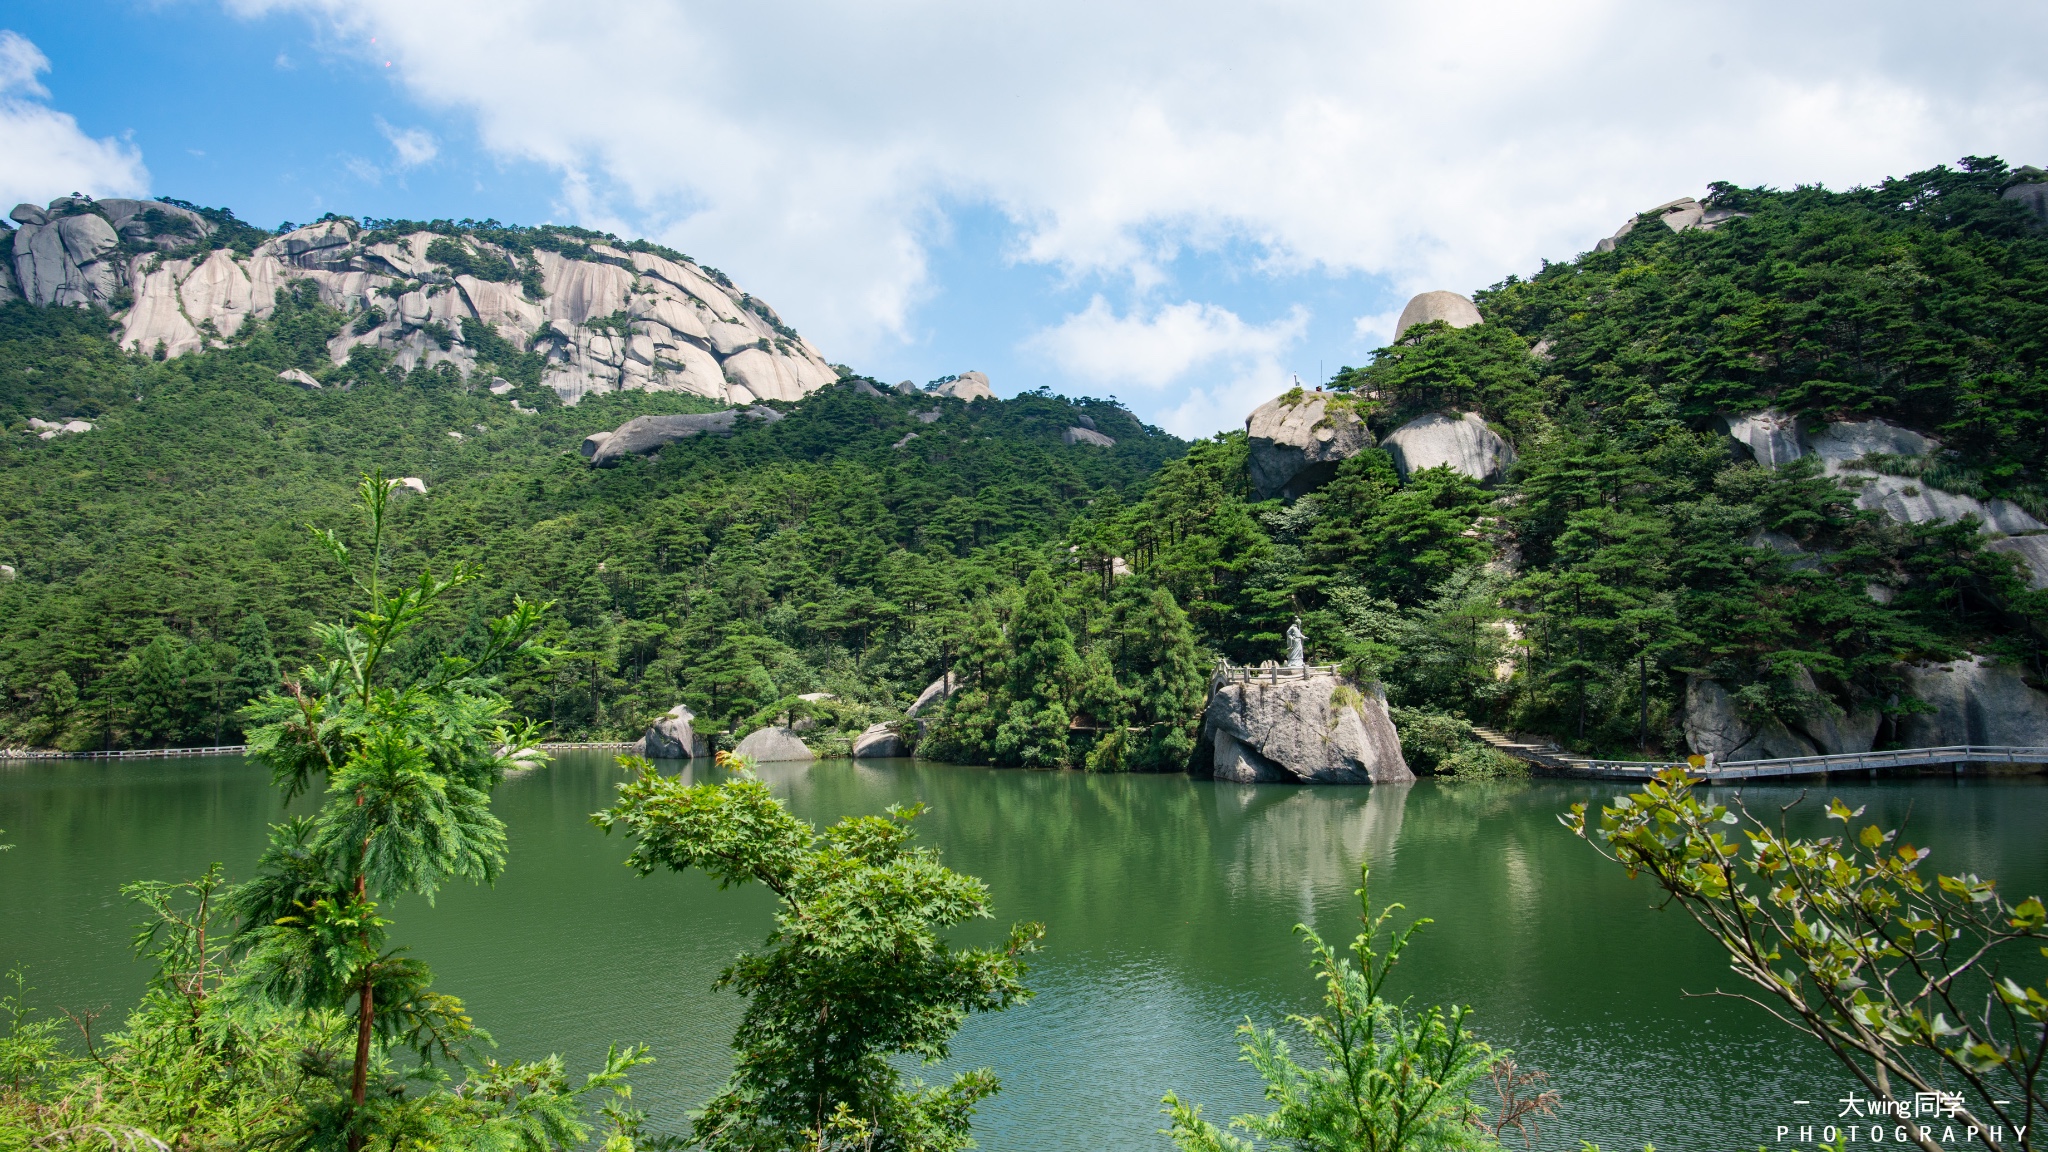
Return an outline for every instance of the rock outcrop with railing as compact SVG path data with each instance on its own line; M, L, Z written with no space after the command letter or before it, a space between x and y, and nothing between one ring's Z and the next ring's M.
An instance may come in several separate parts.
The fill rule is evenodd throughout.
M1378 685L1355 682L1336 665L1265 665L1244 668L1220 661L1213 673L1194 772L1242 783L1397 783L1413 781Z

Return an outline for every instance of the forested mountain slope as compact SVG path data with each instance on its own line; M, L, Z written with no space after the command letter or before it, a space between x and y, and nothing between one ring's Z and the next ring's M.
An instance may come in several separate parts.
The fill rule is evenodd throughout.
M896 392L850 377L760 419L593 468L576 445L641 413L709 411L715 402L682 392L600 391L565 409L545 383L555 361L472 320L463 359L335 345L358 325L311 276L279 288L272 311L202 353L163 359L115 343L125 325L101 310L9 304L0 315L0 559L20 572L0 590L5 740L77 746L200 742L233 732L232 708L305 649L307 622L333 610L339 589L301 525L334 522L362 470L419 478L427 492L401 496L401 562L477 563L492 593L435 627L459 636L516 594L555 600L553 664L512 686L519 707L565 734L629 736L678 701L712 729L738 733L795 710L836 736L898 718L921 687L949 668L966 688L902 730L932 756L1019 765L1174 770L1193 761L1209 662L1277 658L1289 618L1303 616L1311 654L1384 681L1413 766L1451 772L1499 769L1468 736L1479 720L1606 752L1782 754L1911 742L2048 743L2043 641L2048 600L2048 240L2040 228L2042 173L1977 158L1849 192L1714 187L1706 202L1656 210L1593 251L1475 294L1419 298L1416 325L1324 393L1283 395L1252 426L1188 448L1106 403L1030 395L1004 402ZM1314 468L1273 476L1272 435L1343 446ZM24 424L83 416L96 430L46 436ZM295 368L324 384L315 391L278 379Z
M2038 569L2048 498L2048 247L2037 214L2042 173L1976 159L1850 192L1716 188L1698 212L1717 226L1676 231L1651 215L1611 245L1476 294L1482 324L1416 326L1364 368L1343 370L1331 395L1298 397L1324 428L1362 419L1370 434L1324 487L1289 505L1255 499L1242 436L1226 436L1169 465L1141 503L1076 527L1173 590L1212 647L1243 661L1273 656L1287 616L1305 613L1313 651L1379 672L1405 716L1404 744L1432 713L1454 712L1608 751L1713 745L1715 724L1774 754L1952 735L1925 700L1989 688L1921 662L1990 655L2039 684L2047 610ZM1393 458L1369 443L1438 413L1477 413L1519 456L1492 487L1451 467L1399 477ZM2027 705L2010 730L2048 738L2048 697L2007 682Z
M0 559L17 573L0 586L0 678L5 678L5 742L85 747L205 743L235 736L234 708L308 652L311 621L333 617L343 599L338 575L305 526L344 524L356 479L367 470L422 480L427 492L398 495L399 572L470 562L485 572L475 601L436 629L460 634L518 595L556 601L548 641L565 655L513 688L518 705L565 736L637 734L649 719L686 698L709 720L727 724L789 694L821 690L896 711L940 670L946 633L972 598L1017 582L1078 510L1102 493L1130 491L1185 446L1107 403L1031 395L999 403L832 387L808 397L772 426L747 422L729 439L702 437L598 470L576 452L582 438L645 412L711 411L715 404L689 395L635 391L594 394L567 408L537 388L498 397L456 365L325 368L328 342L350 322L311 291L296 291L224 348L162 361L118 350L105 311L13 303L0 308L0 409L12 413L0 442ZM42 439L22 417L90 415L94 431ZM1091 422L1117 441L1111 448L1064 442L1076 422ZM291 369L323 371L328 386L314 391L278 378Z

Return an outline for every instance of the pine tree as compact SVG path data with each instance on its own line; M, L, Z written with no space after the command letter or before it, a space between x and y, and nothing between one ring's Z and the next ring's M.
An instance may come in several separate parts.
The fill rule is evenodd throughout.
M243 620L232 642L236 655L228 687L230 706L237 709L281 687L281 672L272 644L266 618L261 612L250 612Z
M427 965L390 947L380 904L406 892L429 897L450 881L492 882L505 864L505 828L490 811L491 792L510 769L540 762L534 725L508 726L494 675L510 661L533 653L532 641L547 607L515 599L513 612L490 623L491 644L474 660L446 653L419 676L406 676L393 657L450 594L476 578L467 566L442 579L425 570L412 583L387 584L383 572L389 541L389 483L371 475L358 488L370 548L360 563L331 530L318 535L364 596L353 622L316 627L325 658L245 709L251 756L268 765L288 800L322 783L326 800L317 813L275 825L257 878L238 889L232 902L247 986L273 1003L300 1010L346 1012L356 1023L344 1105L312 1118L309 1139L336 1139L359 1152L373 1133L403 1126L404 1080L393 1078L369 1095L371 1066L381 1049L408 1048L423 1062L455 1059L477 1034L457 999L433 991Z

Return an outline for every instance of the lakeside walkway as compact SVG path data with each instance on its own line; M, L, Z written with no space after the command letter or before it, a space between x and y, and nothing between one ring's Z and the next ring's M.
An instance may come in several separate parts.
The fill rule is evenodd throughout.
M44 749L0 748L0 761L25 760L75 760L180 758L206 756L246 755L246 744L198 747L72 752ZM635 748L639 741L616 741L612 742L547 742L535 746L544 751L567 751Z
M1659 762L1606 760L1568 755L1555 745L1518 741L1498 731L1474 726L1474 735L1503 753L1545 769L1563 774L1608 779L1646 779L1665 768L1682 768L1692 776L1710 783L1855 772L1912 767L1953 766L1958 772L1964 764L2048 765L2048 747L2027 747L1960 745L1714 763L1706 767L1696 767L1687 762Z

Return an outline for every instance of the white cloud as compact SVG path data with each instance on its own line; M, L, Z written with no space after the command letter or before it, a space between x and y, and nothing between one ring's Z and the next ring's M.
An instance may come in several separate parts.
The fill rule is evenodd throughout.
M420 128L397 128L379 117L375 120L380 131L393 146L397 166L401 169L417 167L433 160L438 154L438 143L430 133Z
M1282 355L1304 337L1309 324L1309 312L1297 304L1286 316L1263 325L1248 324L1234 312L1210 303L1186 302L1155 308L1145 315L1117 315L1104 297L1097 295L1088 308L1033 336L1027 345L1085 383L1106 387L1133 386L1157 392L1195 375L1209 382L1207 387L1181 388L1172 396L1155 398L1165 409L1162 425L1182 435L1199 435L1233 422L1237 413L1280 390L1286 377L1280 366Z
M80 130L74 117L53 110L39 101L50 95L37 77L50 69L50 61L32 42L12 31L0 29L0 155L8 159L0 167L0 201L7 205L25 201L39 204L74 191L97 196L142 195L148 187L148 174L137 149L111 139L93 139Z
M1127 0L1047 0L1031 5L969 5L928 0L859 4L731 4L687 0L223 0L241 12L306 11L338 42L375 45L376 59L424 106L469 117L489 150L553 166L562 176L561 203L584 219L620 221L727 267L840 360L911 340L941 204L992 203L1016 222L1015 258L1125 286L1142 301L1161 290L1175 251L1253 252L1241 274L1319 272L1381 276L1399 292L1441 287L1467 290L1584 249L1631 213L1722 179L1745 183L1853 185L1975 152L2030 162L2048 133L2048 80L2033 57L2048 34L2048 7L1976 2L1930 10L1907 0L1693 6L1574 0L1539 5L1498 0L1194 0L1171 6Z

